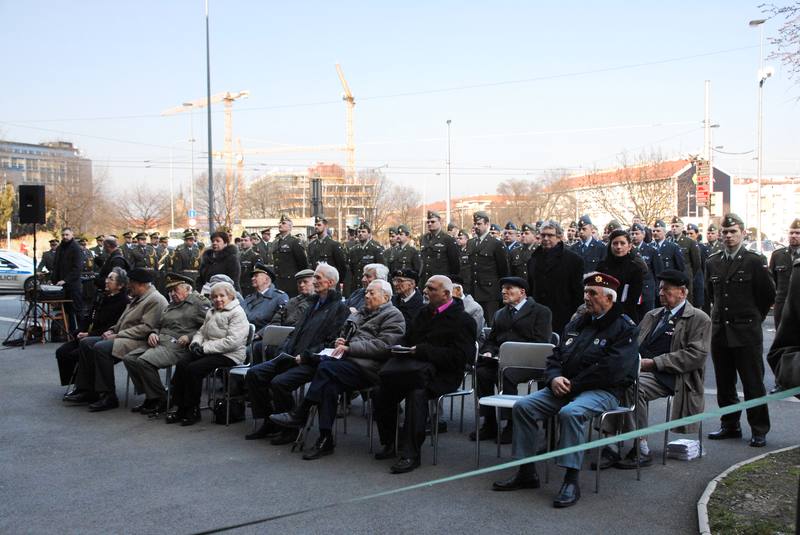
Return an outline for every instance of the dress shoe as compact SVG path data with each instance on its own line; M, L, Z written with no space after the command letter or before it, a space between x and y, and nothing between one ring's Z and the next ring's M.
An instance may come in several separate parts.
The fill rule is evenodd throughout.
M269 415L269 419L274 423L285 428L302 428L305 424L308 415L303 411L298 411L294 410L289 412Z
M193 425L201 420L201 415L199 407L194 407L181 419L180 424L182 426L189 426Z
M766 447L766 439L765 435L756 435L754 434L751 439L749 443L749 447Z
M481 441L486 440L494 440L497 435L496 426L488 427L484 426L479 429L479 435ZM470 441L476 441L476 435L474 431L469 434Z
M374 458L377 460L384 460L391 459L396 457L395 446L394 444L388 444L382 446L381 450L374 454Z
M84 391L76 391L68 395L64 396L63 401L65 402L77 404L90 403L94 403L98 398L96 394L92 392Z
M271 421L265 420L263 424L255 431L246 435L245 438L247 440L255 440L264 439L275 433L275 429Z
M407 473L412 471L420 466L420 461L419 457L411 458L402 457L390 467L390 473L394 474L398 474Z
M154 417L166 411L167 409L166 404L166 400L158 398L152 400L148 400L144 403L147 405L140 410L140 414L149 416Z
M165 420L165 423L170 424L179 423L184 417L184 411L179 408L176 411L168 413Z
M620 454L615 451L606 445L601 451L600 469L603 470L610 468L621 460ZM597 470L596 462L592 461L590 465L590 470Z
M115 395L106 394L101 396L99 400L89 405L89 412L99 412L117 408L119 407L119 401Z
M740 438L742 437L741 429L739 427L731 428L727 428L723 427L717 431L708 434L708 439L715 440L729 439Z
M78 389L74 388L72 388L63 395L62 400L66 400L68 397L76 394L80 392Z
M332 454L334 451L334 446L333 437L329 435L325 436L320 436L312 448L302 455L303 460L315 460L321 457Z
M270 440L270 444L275 446L290 444L296 441L299 432L295 429L283 429L280 433L275 436Z
M624 458L613 465L615 468L622 469L637 469L636 452L635 447L633 447ZM653 461L652 454L645 454L640 452L639 457L639 468L651 466Z
M553 503L554 507L559 508L563 508L571 506L577 503L580 497L580 489L577 482L569 482L565 481L562 485L559 494L555 499Z
M492 490L499 491L512 491L529 488L532 489L540 488L540 481L535 470L527 473L520 468L512 477L504 480L494 482L492 486Z

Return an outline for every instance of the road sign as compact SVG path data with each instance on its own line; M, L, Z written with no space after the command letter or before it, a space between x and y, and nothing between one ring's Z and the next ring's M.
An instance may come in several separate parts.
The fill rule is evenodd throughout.
M187 214L189 218L195 218L197 214L195 209L189 209Z
M696 203L699 205L706 205L710 202L711 188L711 182L709 161L705 160L697 160L695 164L696 166Z
M193 228L195 227L197 223L196 219L192 218L188 220L188 225Z

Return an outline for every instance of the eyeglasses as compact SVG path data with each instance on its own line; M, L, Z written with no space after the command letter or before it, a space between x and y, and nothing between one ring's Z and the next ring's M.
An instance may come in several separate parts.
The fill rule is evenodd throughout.
M540 237L543 238L547 238L545 237L552 238L556 237L556 233L540 233Z

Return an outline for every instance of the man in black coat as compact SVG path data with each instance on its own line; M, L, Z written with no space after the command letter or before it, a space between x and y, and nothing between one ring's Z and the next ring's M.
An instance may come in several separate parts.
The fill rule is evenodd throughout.
M466 364L474 358L475 352L476 328L474 320L465 312L462 300L452 297L452 282L446 276L436 275L426 281L424 292L430 302L415 318L400 344L411 349L389 360L380 373L381 385L375 401L375 416L383 449L374 456L378 460L394 458L397 405L402 399L406 399L404 431L401 435L397 451L399 458L389 470L393 473L406 473L419 466L421 449L425 436L425 426L428 413L428 400L456 390L462 381Z
M117 241L115 237L108 237L103 240L103 248L105 260L98 273L95 277L94 284L100 290L105 289L105 282L108 275L115 267L119 267L127 272L131 270L131 265L119 249Z
M70 330L74 331L82 322L85 314L84 309L82 284L80 279L84 260L82 249L76 241L71 228L64 228L61 235L62 239L56 250L53 269L50 279L53 283L64 288L66 298L72 301L67 307L70 326Z
M526 280L518 277L506 277L499 281L502 291L503 307L498 310L495 316L491 331L481 349L476 371L477 377L477 397L492 395L497 384L498 360L501 345L506 342L550 343L552 332L552 316L550 310L527 295L529 288ZM528 370L512 370L504 373L502 389L503 394L517 394L517 385L538 376L536 372ZM484 418L483 426L479 431L480 440L488 440L497 438L497 425L495 409L491 407L481 407L481 413ZM504 444L511 444L512 432L511 420L503 430L500 441ZM509 420L510 411L506 410L502 413L503 419ZM474 431L470 436L470 440L475 440Z
M273 263L277 276L275 286L292 297L297 295L296 283L294 277L298 271L308 268L308 262L305 250L298 239L291 234L293 224L291 219L284 213L279 220L279 233L272 245Z
M537 247L528 263L528 282L531 296L540 304L549 308L552 314L552 330L561 336L564 327L583 301L583 275L585 270L582 258L566 247L562 241L563 231L556 221L546 221L540 228L541 245Z
M499 306L500 298L500 290L498 280L509 275L508 251L502 241L490 235L490 223L488 213L481 211L473 213L473 227L476 236L469 240L467 247L469 252L472 269L472 288L470 293L475 300L484 309L484 317L488 323L492 321Z

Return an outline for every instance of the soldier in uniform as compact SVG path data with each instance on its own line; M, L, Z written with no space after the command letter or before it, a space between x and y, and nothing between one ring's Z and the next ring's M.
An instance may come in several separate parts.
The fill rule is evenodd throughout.
M327 219L324 215L319 215L315 217L315 225L316 239L310 242L308 246L308 261L310 269L316 269L317 265L324 262L336 268L340 276L340 280L344 281L347 273L347 257L340 243L332 238L329 231L329 223Z
M158 260L154 249L147 242L147 234L143 233L143 232L136 235L137 244L131 249L131 259L128 260L131 261L133 268L144 268L150 270L156 270Z
M102 234L95 237L96 245L90 249L95 260L94 265L95 271L98 271L102 265L105 259L103 246L103 242L106 237Z
M472 288L471 295L484 311L484 317L490 326L499 307L500 295L499 279L507 277L509 272L508 261L508 254L506 248L500 240L492 237L490 233L490 223L488 213L481 211L473 213L473 219L476 236L470 240L468 246L472 270Z
M165 253L167 253L169 249L169 238L165 236L159 237L159 243L157 248L156 248L159 259L163 257Z
M518 232L519 232L517 227L512 221L508 221L505 226L503 233L503 241L509 253L513 251L517 248L521 246L520 242L518 240L519 237Z
M706 235L707 241L707 245L709 249L709 256L715 252L723 250L723 246L722 242L718 238L718 228L716 224L711 223L708 228Z
M275 286L292 297L298 294L294 277L297 272L308 268L308 262L305 250L299 240L291 234L293 225L292 220L284 213L280 218L278 227L279 233L276 237L272 247L273 257L273 263L277 276Z
M392 264L394 257L397 252L397 248L398 244L397 239L397 227L389 227L388 232L389 238L387 247L384 250L384 257L385 265L389 266Z
M451 236L455 240L457 237L460 229L459 228L454 222L448 222L446 230L447 234Z
M91 251L88 247L88 241L85 237L81 236L78 241L83 256L82 273L92 273L94 270L94 257Z
M127 231L122 234L124 242L120 248L123 255L130 264L133 265L133 258L131 254L134 246L133 241L133 234L131 231Z
M599 240L593 236L595 228L589 215L584 215L579 218L578 225L578 242L571 247L571 250L579 255L583 260L585 273L595 272L599 262L605 258L607 254L607 247Z
M643 281L641 302L638 306L638 317L643 318L646 313L655 308L656 299L658 291L658 284L655 278L664 270L661 260L653 246L644 241L646 235L644 226L640 223L634 223L631 228L631 237L633 248L642 259L647 266L647 273L644 274Z
M149 234L150 241L150 245L156 252L157 256L161 257L160 256L158 252L160 241L160 232L156 231Z
M691 303L694 307L701 309L705 306L705 269L709 253L709 249L707 245L701 242L701 236L697 225L691 223L686 225L686 236L697 244L700 257L700 269L695 271L692 283L693 291Z
M689 278L690 282L688 299L693 305L695 304L693 284L695 273L702 270L701 260L699 248L696 240L692 239L685 235L684 230L684 222L676 216L671 219L671 235L667 239L674 242L680 247L684 262L684 272Z
M247 297L254 292L254 290L250 280L253 268L256 264L262 262L262 259L252 245L252 241L248 232L244 231L241 237L241 248L239 256L240 268L240 279L239 283L243 297Z
M350 288L350 292L357 290L361 285L361 278L364 266L374 263L384 264L383 247L372 239L371 233L371 229L368 223L365 221L358 225L358 243L351 248L349 252Z
M165 268L171 268L172 272L191 279L193 286L198 276L201 259L201 250L195 242L195 233L190 229L185 229L183 237L184 243L178 246L172 254L168 256L169 260L165 264Z
M489 232L492 237L502 242L502 230L498 223L492 223L489 228Z
M390 273L401 270L412 270L418 274L421 269L422 263L419 251L410 243L410 230L408 226L403 224L397 227L397 244L393 256L387 263Z
M422 268L420 273L419 286L424 288L426 282L432 275L451 275L458 274L460 270L459 251L454 238L442 230L440 213L434 211L428 211L426 221L427 231L421 240L421 248L420 252L422 263Z
M601 241L606 244L608 244L608 239L611 233L615 230L622 229L622 226L617 219L612 219L604 228L603 236Z
M260 257L267 263L272 256L271 230L268 228L261 230L261 241L256 245L256 249Z
M575 245L579 241L577 237L577 231L578 227L577 222L573 220L568 223L567 228L567 238L564 242L565 246L570 248Z
M774 301L775 289L763 256L744 247L743 242L745 224L736 214L727 214L720 225L725 249L709 256L706 273L706 284L708 295L713 301L711 350L716 381L718 407L725 407L739 402L737 391L737 375L741 382L746 401L766 395L763 381L764 373L762 324ZM766 445L766 435L770 428L768 409L765 404L747 410L747 417L751 430L750 447L762 447ZM740 438L742 434L739 422L740 412L721 416L721 429L708 435L710 439Z
M50 250L43 253L38 267L36 271L41 271L43 268L47 270L47 272L52 272L54 267L55 253L59 243L59 241L55 239L49 240Z
M788 230L789 244L787 247L782 247L772 253L769 263L769 271L776 287L776 295L773 316L776 333L780 324L782 312L788 293L793 262L800 257L800 218L793 220Z
M521 227L521 242L519 246L510 251L510 271L512 276L519 277L527 281L528 279L528 271L527 266L531 256L535 250L534 246L536 233L535 227L525 222Z
M468 247L469 236L467 232L463 229L459 231L456 240L459 252L459 261L460 265L459 272L459 277L462 282L460 283L467 291L471 291L471 285L472 269L470 255Z
M652 245L658 255L663 269L674 269L685 273L685 267L683 254L677 244L666 239L666 225L663 220L656 220L652 229L653 239Z

